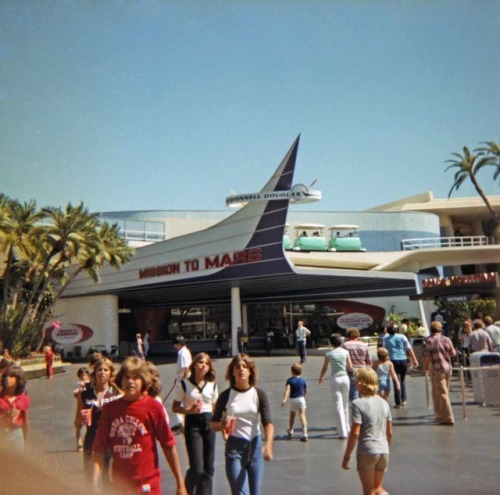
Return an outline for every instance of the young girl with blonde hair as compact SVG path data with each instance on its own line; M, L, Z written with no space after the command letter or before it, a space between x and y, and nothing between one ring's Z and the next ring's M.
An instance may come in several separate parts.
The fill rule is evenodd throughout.
M370 368L362 368L356 374L356 385L361 397L352 402L352 423L342 463L343 469L349 469L350 457L357 443L357 469L363 490L363 495L389 495L382 485L389 459L389 447L392 437L392 419L389 404L377 394L378 388L378 378L376 372Z

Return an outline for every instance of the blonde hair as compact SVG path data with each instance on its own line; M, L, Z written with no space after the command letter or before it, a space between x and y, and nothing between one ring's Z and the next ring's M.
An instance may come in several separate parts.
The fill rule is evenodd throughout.
M378 377L376 371L371 368L364 367L358 370L355 375L357 384L362 388L362 395L372 396L377 394L378 388Z
M291 367L291 371L294 376L301 376L302 372L302 364L298 362L296 363L294 363Z
M148 364L144 361L139 358L133 356L125 359L122 364L120 369L116 377L115 381L120 388L122 385L123 379L127 374L141 379L143 383L142 384L142 391L145 392L151 387L152 383L152 379L151 374L148 368Z
M377 349L377 355L378 359L382 362L384 362L388 359L389 355L389 353L387 349L382 347Z
M115 368L113 363L110 359L105 357L102 357L96 361L91 369L90 375L91 379L95 382L97 370L101 367L105 367L110 370L110 374L109 383L112 383L114 380L115 372Z

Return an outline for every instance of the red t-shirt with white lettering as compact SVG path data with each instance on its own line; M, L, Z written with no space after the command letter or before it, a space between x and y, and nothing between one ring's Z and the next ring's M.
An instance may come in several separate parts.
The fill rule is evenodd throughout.
M143 485L150 485L150 494L161 494L160 473L156 440L160 443L163 449L174 446L176 441L168 425L164 408L159 402L148 396L143 396L140 400L130 402L122 398L104 405L93 447L94 452L104 454L109 448L113 461L113 476L126 483L133 486L139 492Z

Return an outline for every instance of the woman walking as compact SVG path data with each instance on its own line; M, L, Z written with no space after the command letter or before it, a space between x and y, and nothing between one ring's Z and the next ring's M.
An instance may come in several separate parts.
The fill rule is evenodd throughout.
M26 444L29 428L29 419L28 412L31 402L30 397L25 394L26 380L25 374L22 368L12 363L5 371L2 377L2 387L0 393L0 444L7 446L19 452L23 453Z
M334 403L334 413L339 439L345 439L349 433L349 399L350 379L347 372L352 370L352 365L349 352L341 347L342 341L340 334L334 334L330 336L330 342L333 349L327 352L325 356L323 366L320 373L319 384L323 383L323 378L329 366L331 367L331 387Z
M258 376L258 370L253 360L247 354L238 354L230 362L226 371L226 378L230 383L230 387L221 393L217 401L214 414L212 418L211 427L214 431L224 431L227 436L225 452L226 475L230 486L232 495L262 495L261 489L264 467L263 460L273 460L273 451L274 427L271 420L270 409L267 396L264 391L256 387ZM265 441L261 436L261 422L265 433Z
M83 445L84 473L89 481L91 481L93 470L91 460L92 447L96 434L103 406L121 397L123 393L113 384L114 372L114 367L112 362L107 358L101 358L96 362L91 373L91 377L93 386L88 387L79 394L78 399L77 413L81 416L83 422L87 428Z
M190 367L190 376L181 380L177 385L172 407L173 412L185 415L185 424L184 431L186 448L189 460L189 468L186 474L185 481L186 488L189 495L212 495L212 481L214 473L214 464L216 433L210 429L210 424L215 404L218 397L218 390L215 381L216 375L209 355L205 353L199 353L194 357Z

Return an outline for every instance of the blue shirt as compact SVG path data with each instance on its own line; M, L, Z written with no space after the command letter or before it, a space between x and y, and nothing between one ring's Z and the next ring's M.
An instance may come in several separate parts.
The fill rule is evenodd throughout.
M382 341L382 345L388 350L389 354L389 358L392 362L393 360L403 361L408 359L407 350L411 348L410 344L407 338L400 334L395 334L391 335L389 334L384 337Z
M307 389L307 384L304 379L300 377L293 376L287 379L286 385L290 385L290 398L295 398L304 397Z

